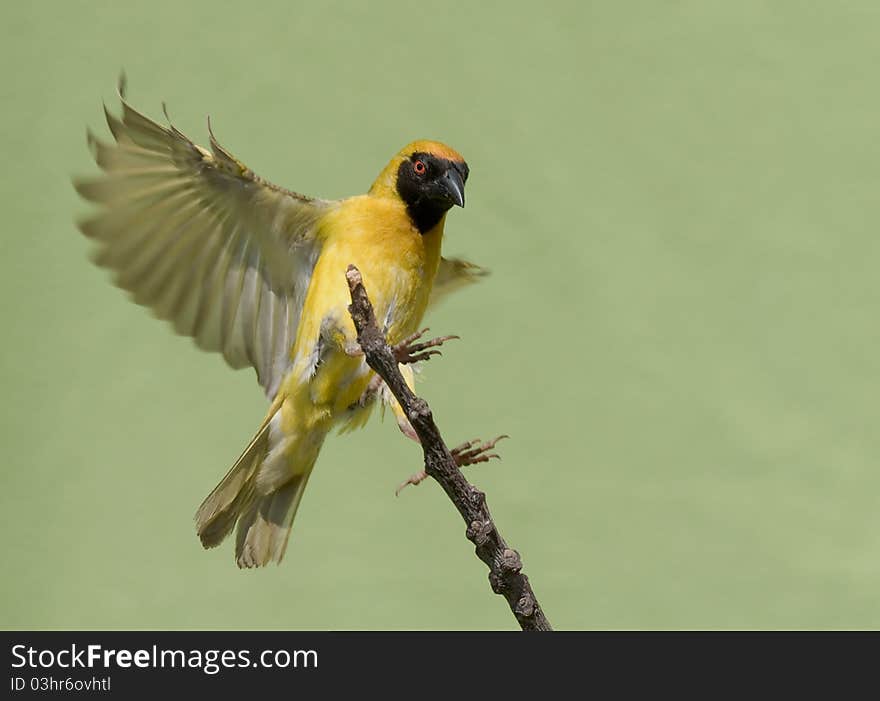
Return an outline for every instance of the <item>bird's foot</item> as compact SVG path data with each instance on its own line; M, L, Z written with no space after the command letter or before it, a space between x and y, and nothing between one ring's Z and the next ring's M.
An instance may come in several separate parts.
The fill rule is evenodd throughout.
M450 452L458 467L466 466L486 462L493 458L500 459L500 455L490 452L500 440L510 437L506 435L501 435L489 441L482 442L479 438L464 443L451 450ZM395 491L396 496L409 485L418 485L429 475L423 470L412 475L399 485Z
M411 335L399 343L393 346L392 350L398 363L403 364L412 364L426 360L435 355L441 355L441 352L436 349L448 340L459 339L457 335L450 335L438 337L419 343L413 343L422 337L429 329L427 327Z
M501 435L489 441L483 442L477 439L463 443L450 451L457 465L460 467L486 462L493 458L500 459L500 456L496 453L489 453L499 441L505 438L510 438L506 435Z
M428 477L426 471L422 470L412 475L399 485L395 491L395 496L399 496L400 492L409 485L418 485Z

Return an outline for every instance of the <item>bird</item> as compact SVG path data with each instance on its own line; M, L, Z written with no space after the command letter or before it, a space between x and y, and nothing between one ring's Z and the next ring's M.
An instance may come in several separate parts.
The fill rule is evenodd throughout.
M483 277L487 270L466 260L440 255L447 213L455 206L464 207L469 167L459 152L436 140L413 140L390 159L365 194L334 200L311 197L277 186L256 174L217 142L208 118L209 148L199 146L173 125L163 104L167 125L160 124L130 106L124 76L118 83L121 116L103 106L112 142L87 131L87 143L101 174L73 180L78 194L98 208L77 223L83 235L93 240L92 261L112 272L114 283L203 350L219 353L232 369L251 367L269 402L268 411L245 449L195 513L196 531L205 549L217 546L235 530L235 561L241 569L282 562L295 515L326 436L335 428L344 433L365 425L378 398L390 404L402 432L415 436L402 410L359 353L355 330L347 309L349 300L345 272L350 263L358 267L389 345L417 338L426 309L447 294ZM415 377L410 365L399 366L411 388Z

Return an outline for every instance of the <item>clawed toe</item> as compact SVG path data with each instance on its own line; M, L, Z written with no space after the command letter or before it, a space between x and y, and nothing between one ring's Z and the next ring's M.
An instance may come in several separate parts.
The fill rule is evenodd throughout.
M409 485L418 485L427 478L427 473L423 470L412 475L399 485L395 491L395 496L399 496L400 492Z
M455 339L460 339L455 335L449 335L435 338L419 343L413 343L425 335L424 334L430 329L426 327L403 340L392 348L397 362L403 364L412 364L426 360L435 355L442 355L441 351L437 350L444 342Z
M468 441L458 446L450 451L458 466L461 467L486 462L493 458L500 459L500 456L496 453L487 452L492 450L499 441L505 438L510 438L506 435L501 435L489 441L483 442L478 439Z
M500 459L500 455L491 451L499 441L510 436L501 435L489 441L481 442L479 438L465 442L450 451L458 467L462 467L487 462L492 459ZM395 491L397 497L408 485L418 485L428 477L426 471L422 470L412 475L399 485Z

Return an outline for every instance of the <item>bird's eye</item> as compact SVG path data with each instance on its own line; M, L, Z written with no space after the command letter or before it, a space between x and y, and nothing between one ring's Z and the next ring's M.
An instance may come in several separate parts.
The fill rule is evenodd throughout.
M427 167L424 162L420 160L416 160L413 166L415 173L419 175L423 175L427 172Z

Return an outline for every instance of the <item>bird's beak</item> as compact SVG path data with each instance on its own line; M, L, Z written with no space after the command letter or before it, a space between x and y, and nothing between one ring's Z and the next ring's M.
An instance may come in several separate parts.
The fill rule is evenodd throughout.
M463 208L465 203L464 194L464 184L461 173L454 167L450 167L446 172L440 182L444 195L450 203Z

